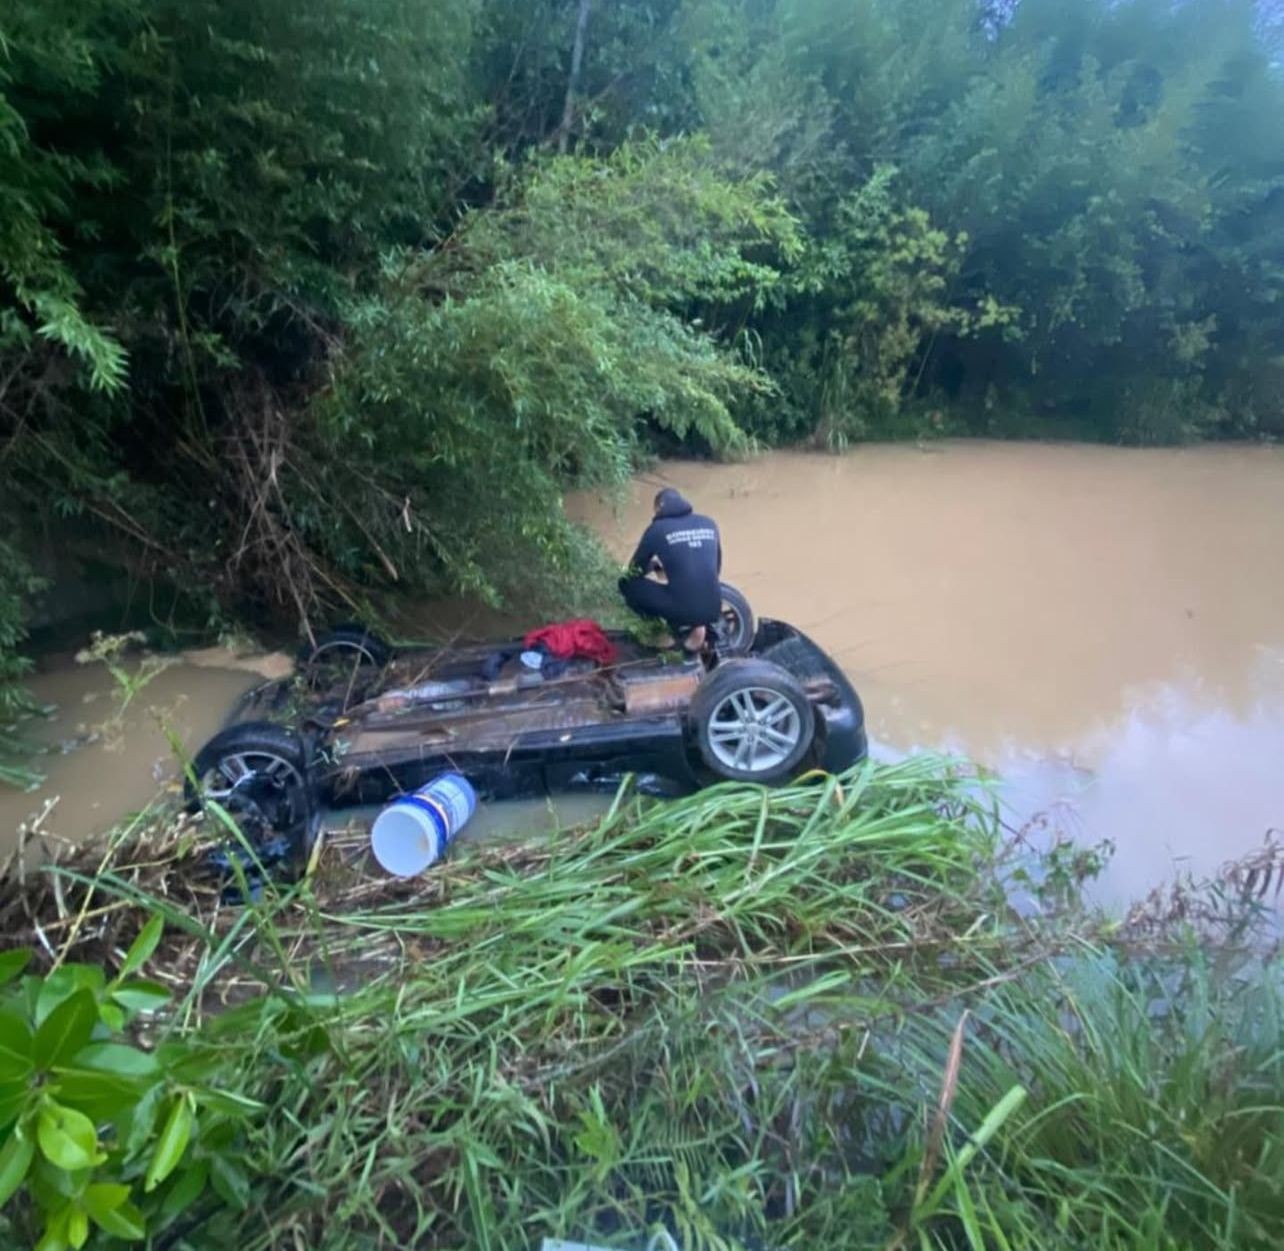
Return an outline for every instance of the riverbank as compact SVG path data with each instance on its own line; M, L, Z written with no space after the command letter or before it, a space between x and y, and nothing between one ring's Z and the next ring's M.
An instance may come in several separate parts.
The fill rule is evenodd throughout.
M42 877L6 878L1 895L7 940L31 942L39 971L58 958L116 968L151 914L165 917L165 934L141 973L169 990L169 1005L138 1037L198 1049L204 1067L168 1075L168 1090L215 1088L257 1110L210 1124L197 1096L198 1127L172 1182L133 1196L149 1226L193 1248L307 1246L323 1251L379 1246L529 1248L544 1234L631 1250L663 1226L683 1249L1006 1245L1019 1248L1274 1247L1284 1146L1284 1075L1278 966L1248 947L1257 878L1229 881L1215 909L1188 894L1107 923L1080 905L1077 872L1091 866L1064 850L1038 864L1026 910L1012 912L998 888L1015 868L1010 844L969 781L924 759L768 792L733 786L663 805L624 794L600 824L521 846L472 845L420 880L398 883L365 874L357 840L323 846L308 878L245 909L224 908L191 871L202 829L153 830ZM10 1245L28 1245L22 1198L4 1208ZM105 1137L110 1168L129 1178L126 1140ZM194 1163L186 1206L165 1203Z

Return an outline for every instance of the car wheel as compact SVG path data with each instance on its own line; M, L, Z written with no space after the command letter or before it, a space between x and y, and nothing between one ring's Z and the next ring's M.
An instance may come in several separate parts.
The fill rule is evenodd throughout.
M239 819L248 812L258 823L279 833L291 833L305 821L309 810L306 754L299 736L271 722L253 722L232 726L216 735L196 754L185 788L189 811L196 811L212 800Z
M720 655L730 657L746 655L752 646L757 628L752 609L746 597L737 589L725 583L721 585L721 616L715 627L715 643Z
M357 680L386 666L392 658L393 650L388 643L359 623L340 625L317 637L312 645L304 647L300 654L301 669L311 687L320 688L333 685L341 680Z
M698 687L688 713L692 733L704 764L719 777L730 780L770 783L788 780L807 757L815 736L815 712L802 687L787 671L765 661L738 659L723 663Z

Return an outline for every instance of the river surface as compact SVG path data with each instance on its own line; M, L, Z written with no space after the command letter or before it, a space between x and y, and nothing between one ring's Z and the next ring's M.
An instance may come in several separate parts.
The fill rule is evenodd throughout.
M1118 899L1147 889L1179 868L1203 875L1259 846L1272 828L1284 829L1284 448L1223 446L1158 451L1017 442L865 446L844 457L778 452L742 465L668 463L640 479L624 506L577 500L574 512L604 533L621 560L628 557L659 486L675 485L723 528L726 579L746 592L759 614L791 620L832 652L859 687L878 750L892 756L918 749L954 750L1003 772L1015 822L1048 811L1068 834L1117 844L1107 892Z
M1047 812L1068 834L1117 844L1107 893L1123 900L1182 868L1201 875L1261 845L1269 830L1284 827L1284 448L1215 446L1159 452L1072 445L968 442L862 447L844 457L776 452L740 466L668 462L640 479L623 504L577 498L569 511L595 526L622 559L629 555L660 485L676 485L723 527L727 578L747 593L759 614L782 617L805 629L835 656L860 688L880 755L935 748L963 753L1002 772L1014 823ZM56 752L42 760L49 779L33 794L0 791L0 847L11 844L15 828L55 800L42 828L71 839L110 825L146 804L172 775L167 729L195 748L217 729L235 699L282 658L245 660L213 649L181 658L140 691L121 721L115 717L111 681L100 666L52 665L32 683L40 699L58 705L57 720L32 723L32 733ZM483 816L485 833L498 835L585 818L598 800L503 806Z
M44 751L30 763L46 777L33 791L20 792L0 785L0 854L11 849L23 824L52 839L78 840L121 823L176 784L175 741L192 753L219 729L239 696L269 673L281 672L275 657L265 657L246 668L230 651L212 649L166 660L124 705L123 694L101 663L78 663L70 656L48 657L26 685L37 700L51 710L50 715L31 719L22 726L23 735ZM140 665L136 659L125 664L132 677L138 678Z

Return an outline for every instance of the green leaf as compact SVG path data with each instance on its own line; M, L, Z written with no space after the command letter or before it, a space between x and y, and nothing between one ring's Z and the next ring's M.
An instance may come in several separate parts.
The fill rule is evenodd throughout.
M87 1188L83 1197L84 1205L92 1217L103 1211L114 1211L127 1201L130 1195L130 1187L122 1184L106 1183L96 1183Z
M142 1241L146 1233L143 1214L133 1205L127 1203L112 1211L103 1213L101 1217L94 1216L95 1223L105 1232L114 1237L126 1241Z
M101 1158L97 1145L97 1135L93 1123L82 1113L50 1101L41 1110L37 1124L37 1137L41 1151L48 1160L57 1167L72 1172L93 1167Z
M17 1000L21 1000L21 1006L25 1008L25 1015L34 1022L40 995L44 987L44 979L35 975L27 974L21 978L18 991L15 996L14 1007L20 1006Z
M35 1251L66 1251L69 1244L66 1237L71 1205L68 1203L49 1213L47 1217L44 1231L40 1240L36 1246Z
M174 1081L187 1085L197 1085L210 1079L217 1071L222 1061L218 1052L199 1047L186 1042L162 1043L157 1048L155 1054L161 1067Z
M127 1158L133 1159L141 1154L152 1138L161 1103L167 1094L164 1085L158 1083L143 1095L129 1117L128 1127L124 1132L125 1151Z
M191 1096L185 1092L176 1099L159 1137L146 1176L144 1190L148 1193L152 1192L179 1164L189 1142L193 1126L193 1113Z
M34 1016L37 1027L43 1024L58 1006L80 990L89 990L95 999L105 986L106 978L102 969L96 966L78 965L65 965L44 979L33 979L38 985Z
M89 1216L100 1229L112 1236L129 1241L139 1241L145 1236L145 1228L141 1215L135 1207L128 1203L130 1188L124 1185L102 1183L89 1186L83 1197L83 1204Z
M201 1144L210 1152L216 1154L225 1154L230 1153L238 1139L239 1127L232 1121L225 1118L215 1118L210 1124L201 1126Z
M80 989L58 1005L49 1015L36 1032L34 1047L35 1058L40 1066L46 1069L65 1064L89 1042L98 1018L97 1004L93 992L88 989Z
M238 1211L244 1211L248 1207L250 1194L250 1181L240 1167L224 1156L215 1156L210 1161L210 1184L220 1198Z
M28 948L17 948L0 952L0 986L6 985L17 977L24 971L32 956L32 951Z
M56 1092L59 1101L83 1113L96 1123L115 1120L136 1104L146 1088L145 1080L121 1074L79 1068L58 1070Z
M9 1011L0 1011L0 1079L11 1080L27 1078L33 1068L33 1033L27 1022L16 1013Z
M194 1091L197 1103L201 1106L230 1117L244 1118L264 1109L266 1105L254 1099L233 1092L210 1089Z
M74 1068L98 1070L124 1076L143 1078L157 1075L160 1071L160 1065L153 1054L127 1044L106 1042L89 1044L73 1056Z
M131 1012L155 1012L168 1003L171 997L170 990L154 982L139 980L123 983L110 991L113 1000Z
M126 1023L126 1016L124 1010L119 1006L111 1002L99 1003L99 1016L105 1026L113 1033L118 1034L124 1030Z
M64 1206L64 1201L78 1197L89 1177L84 1171L72 1173L49 1164L41 1155L37 1155L36 1161L28 1175L29 1190L38 1207L46 1212Z
M0 1148L0 1207L4 1206L22 1184L26 1177L35 1154L35 1143L19 1130L15 1130Z
M218 1014L211 1019L203 1032L211 1039L241 1038L252 1034L261 1028L277 1025L281 1018L289 1014L290 1009L278 998L265 999L253 999Z
M941 1202L951 1187L963 1185L963 1175L974 1157L982 1150L1017 1109L1024 1103L1028 1093L1024 1087L1018 1084L1011 1087L987 1114L982 1123L958 1153L925 1202L916 1212L916 1220L934 1214L939 1210Z
M175 1219L191 1206L206 1188L209 1172L208 1161L198 1160L178 1176L166 1195L161 1208L161 1218L166 1224Z
M154 953L162 936L164 925L163 917L157 913L146 924L140 932L127 952L119 973L119 979L124 979L143 966Z
M0 1130L7 1128L20 1114L31 1097L33 1087L27 1079L8 1082L0 1082Z
M67 1230L66 1236L70 1247L77 1251L84 1246L89 1234L89 1223L87 1214L81 1206L75 1205L68 1211Z

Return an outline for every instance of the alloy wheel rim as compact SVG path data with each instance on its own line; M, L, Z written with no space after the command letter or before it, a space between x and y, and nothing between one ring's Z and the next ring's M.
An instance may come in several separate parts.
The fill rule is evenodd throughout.
M709 746L715 758L727 768L746 773L763 773L779 767L795 752L802 738L802 719L793 701L779 692L768 688L748 687L732 692L717 705L707 724Z
M723 646L736 646L741 644L741 636L744 630L743 620L738 610L724 601L721 608L717 631Z
M284 793L304 786L303 779L294 762L269 751L245 751L229 753L223 756L202 777L201 799L223 803L250 779L256 777L265 778Z

